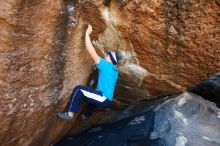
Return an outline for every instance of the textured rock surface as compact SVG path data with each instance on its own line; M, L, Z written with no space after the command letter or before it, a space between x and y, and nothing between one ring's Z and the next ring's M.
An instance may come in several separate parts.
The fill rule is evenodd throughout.
M68 96L72 89L76 84L85 84L90 71L92 63L85 48L82 40L83 36L83 22L81 18L77 18L78 13L75 9L76 5L72 0L60 1L32 1L26 0L18 1L9 0L0 2L0 7L1 11L0 18L0 48L1 52L0 63L0 97L0 114L1 118L0 125L0 145L44 145L46 146L69 130L73 122L64 122L57 119L56 114L57 110L63 110L65 106ZM63 102L56 103L62 98L64 98Z
M154 129L150 137L152 139L156 139L160 138L165 142L167 146L173 145L178 146L192 145L209 146L216 146L220 145L220 131L219 133L220 125L218 124L220 121L220 109L218 108L212 103L192 93L185 92L173 99L168 100L154 109L156 113L155 120Z
M130 97L126 100L132 101L136 94L132 94L134 90L137 91L146 98L158 97L161 96L174 94L196 85L219 71L220 67L219 42L220 38L219 34L220 30L219 23L219 13L220 7L218 1L178 1L174 0L170 1L157 1L133 0L127 1L122 5L121 1L114 1L106 0L108 7L103 7L101 3L96 2L106 23L107 27L96 42L103 45L104 50L113 49L117 48L125 56L126 60L121 68L120 82L116 91L118 97L122 96L127 92Z
M104 125L99 125L88 130L80 134L66 137L54 146L70 146L75 144L78 145L88 145L113 146L111 145L120 146L124 145L129 146L191 146L195 145L204 146L220 146L220 131L219 133L220 125L219 126L220 118L220 109L216 107L213 103L205 100L197 95L185 92L175 97L165 98L161 100L148 101L129 108L123 112L119 118L121 120Z
M181 91L189 87L191 87L197 84L202 80L206 79L219 71L220 67L220 46L219 42L220 40L219 31L220 33L219 21L220 17L219 13L220 8L219 1L199 1L201 0L194 1L188 0L184 1L170 0L160 0L156 1L141 0L137 1L130 1L123 7L118 6L118 4L113 3L110 5L110 9L117 19L117 30L119 30L122 37L128 50L133 50L138 61L137 65L141 66L146 72L143 77L142 84L138 85L143 89L147 89L152 96L157 96L171 94Z
M167 0L150 1L142 0L127 0L111 1L107 2L108 8L104 5L102 0L61 0L57 1L49 0L42 0L38 1L24 0L19 1L13 0L0 1L0 97L0 116L2 120L0 122L0 145L48 145L55 140L64 135L75 121L67 122L59 121L55 115L57 110L63 110L65 106L73 86L77 84L85 84L91 69L92 62L85 48L83 39L84 27L85 23L91 23L94 28L92 36L94 45L101 54L108 50L116 50L122 53L126 59L120 68L121 75L116 93L118 98L122 101L127 102L133 102L147 98L151 98L175 93L197 84L219 70L220 67L219 34L219 1L193 1L189 0L185 1Z
M214 76L209 78L208 80L204 81L200 84L191 90L191 92L192 92L203 97L204 98L210 101L215 102L218 107L220 107L220 72L219 72L214 75Z

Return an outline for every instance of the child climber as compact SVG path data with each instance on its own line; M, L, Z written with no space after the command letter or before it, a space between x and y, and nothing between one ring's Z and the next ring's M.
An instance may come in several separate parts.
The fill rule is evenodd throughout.
M98 55L95 50L91 42L90 35L92 32L92 26L88 24L88 27L86 31L85 38L86 47L90 55L97 65L97 67L99 71L97 90L92 89L87 87L78 85L73 90L72 94L71 94L68 106L68 111L64 112L58 112L58 117L65 120L69 120L73 118L75 113L79 110L81 101L84 100L89 102L88 106L84 114L82 115L87 117L91 116L93 111L96 106L102 107L106 107L110 105L112 103L113 97L114 92L118 76L117 62L123 58L115 52L108 52L107 56L103 58Z

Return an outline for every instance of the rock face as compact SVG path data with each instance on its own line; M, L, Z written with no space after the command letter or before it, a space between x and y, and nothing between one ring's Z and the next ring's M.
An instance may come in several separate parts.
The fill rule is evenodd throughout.
M214 104L210 102L205 100L197 95L185 92L175 97L171 97L162 100L148 101L144 103L131 107L124 111L119 117L120 120L114 122L110 124L96 126L80 134L66 137L55 145L56 146L86 145L90 145L111 146L113 145L118 146L126 145L127 146L145 146L143 145L152 146L184 146L188 145L190 146L194 145L205 146L220 146L220 131L219 133L220 125L219 126L220 118L220 110Z
M219 1L195 1L187 0L185 1L169 0L149 1L143 0L137 1L130 1L123 7L118 6L119 4L112 3L110 6L110 13L116 17L117 30L119 30L127 49L125 50L133 50L135 53L135 58L138 60L134 64L142 67L146 73L142 74L141 81L138 85L140 88L148 90L151 96L156 96L171 95L176 92L182 91L197 84L202 80L206 79L219 71L220 65L219 61L220 57L220 46L219 42L220 38L219 34L220 30L219 24L220 15L219 17L220 8ZM128 85L126 82L122 85Z
M8 146L15 145L25 146L26 145L48 145L56 139L61 136L69 130L73 122L65 122L61 121L56 118L56 111L64 109L69 94L74 86L78 84L85 84L90 71L92 63L87 52L84 47L83 39L83 23L81 18L77 17L78 13L76 10L76 3L71 0L59 1L46 0L44 1L33 1L25 0L19 1L7 0L0 2L0 48L1 52L0 63L0 97L0 115L1 119L0 124L0 145ZM64 102L57 102L62 98Z
M0 97L0 120L0 144L5 146L10 145L48 145L64 135L72 126L75 121L65 122L61 121L56 118L56 112L64 109L71 91L74 86L78 84L85 85L93 64L84 46L84 38L85 24L90 23L94 29L92 36L94 45L99 53L103 54L108 50L113 50L118 51L123 55L125 59L120 68L120 80L116 91L116 95L121 101L131 103L147 98L152 98L171 94L182 91L197 84L219 70L220 66L219 36L220 32L219 23L219 1L192 1L160 0L156 1L136 0L103 1L101 0L64 0L55 1L51 0L37 1L23 0L18 1L14 0L5 0L0 2Z
M220 110L214 104L210 102L205 100L197 95L185 92L177 97L178 98L171 99L165 102L153 110L156 112L155 120L154 129L151 133L150 139L161 139L165 142L167 146L174 145L178 146L193 145L207 146L208 145L212 146L216 146L220 145L220 140L219 142L220 134L219 130L220 126L218 123L220 122Z
M214 75L214 76L209 78L208 80L204 81L200 84L191 90L191 92L192 92L203 97L204 98L210 101L215 102L218 107L220 107L220 72L219 72Z

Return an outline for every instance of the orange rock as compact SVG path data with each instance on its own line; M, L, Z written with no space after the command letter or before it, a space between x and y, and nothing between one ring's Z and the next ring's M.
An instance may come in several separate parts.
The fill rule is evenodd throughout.
M74 86L78 84L85 84L91 70L93 62L86 50L84 44L84 38L85 24L89 23L93 25L94 31L92 35L93 40L103 45L102 51L113 50L118 51L125 55L126 60L120 66L120 70L121 74L118 83L118 88L115 95L122 101L135 102L144 99L152 98L169 95L180 92L195 85L211 76L220 69L219 18L219 4L215 1L209 1L202 3L198 1L180 1L170 0L148 1L144 0L132 1L112 1L107 8L101 0L86 1L80 0L76 3L71 0L63 0L55 1L51 0L39 1L32 1L24 0L20 1L10 0L0 2L0 92L0 116L2 120L0 122L0 145L8 146L13 145L21 146L30 145L38 145L47 146L60 138L74 126L74 121L66 122L60 120L56 118L56 112L64 109L67 103L69 94Z
M19 146L32 145L43 145L47 146L63 136L71 127L74 121L66 122L59 120L56 116L57 111L64 110L69 95L73 87L78 84L85 84L88 76L91 69L92 61L84 47L83 36L83 27L84 23L81 18L77 18L76 4L71 1L54 1L50 0L44 1L25 1L1 1L0 8L1 8L0 23L0 44L1 52L0 67L1 73L0 77L1 81L0 88L1 92L0 107L0 114L1 118L0 127L0 145L8 146L15 145Z

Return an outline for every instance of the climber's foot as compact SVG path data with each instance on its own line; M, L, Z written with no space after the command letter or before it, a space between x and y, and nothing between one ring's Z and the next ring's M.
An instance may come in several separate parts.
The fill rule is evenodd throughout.
M69 120L73 119L74 115L74 113L70 112L58 112L57 116L62 119L65 120Z

